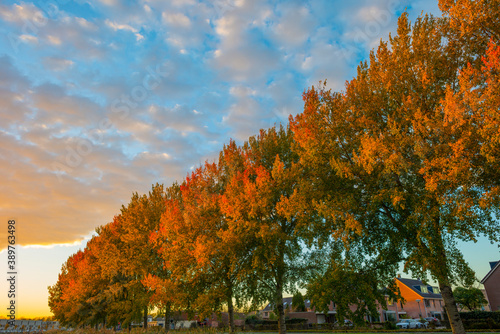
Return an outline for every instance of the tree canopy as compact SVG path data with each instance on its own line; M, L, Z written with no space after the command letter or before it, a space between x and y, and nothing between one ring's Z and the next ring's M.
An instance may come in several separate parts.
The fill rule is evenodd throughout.
M465 287L456 287L453 291L456 301L461 307L469 311L471 311L479 309L483 306L488 304L488 303L483 293L480 289L472 287L467 288Z
M62 267L57 283L49 288L49 305L56 318L65 325L130 324L142 319L146 326L148 312L155 307L163 309L168 319L172 309L203 317L229 309L230 331L234 331L234 309L246 305L255 308L270 301L278 315L280 333L286 332L283 293L295 294L294 304L300 303L299 288L307 288L313 306L325 312L333 301L339 320L347 317L360 324L367 314L376 315L379 307L385 308L387 298L401 299L393 280L401 262L405 272L438 282L454 334L464 332L455 302L470 309L478 306L466 300L470 294L479 301L478 291L451 290L456 285L471 286L476 277L463 257L457 242L475 241L483 235L493 242L500 242L500 226L496 218L500 212L500 43L499 0L439 0L444 16L423 15L411 23L406 12L399 18L397 31L370 53L369 59L358 66L356 75L341 92L332 92L323 82L304 91L304 112L290 117L290 124L263 129L240 146L232 140L222 148L217 161L208 161L191 171L185 179L168 187L156 184L148 194L133 193L131 200L109 223L96 229L96 234L83 250L71 256Z
M323 87L309 89L304 95L304 112L291 119L302 162L326 176L316 180L328 184L318 186L316 208L329 223L334 236L343 242L348 252L359 251L365 258L368 266L370 259L396 263L404 261L406 270L423 277L428 274L438 282L455 332L464 333L451 289L452 284L464 282L470 285L475 278L457 246L457 240L474 241L480 234L498 242L499 225L495 218L499 208L487 199L486 182L478 183L473 176L462 176L455 166L465 165L480 168L479 164L455 160L457 148L469 139L465 130L460 137L444 111L446 98L460 90L459 63L455 59L456 53L444 39L442 21L428 15L418 18L412 27L406 14L399 18L397 33L370 55L370 62L363 62L358 68L358 75L346 84L345 92L332 92ZM484 160L476 149L471 159ZM476 175L477 169L467 173Z

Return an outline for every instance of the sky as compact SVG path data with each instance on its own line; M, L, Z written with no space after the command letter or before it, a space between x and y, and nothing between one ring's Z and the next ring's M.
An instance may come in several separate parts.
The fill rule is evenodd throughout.
M289 115L300 113L303 107L302 92L323 79L334 90L342 90L346 81L356 75L356 67L382 39L387 40L390 32L395 30L398 16L406 10L413 21L422 12L440 15L436 0L350 0L273 1L261 0L77 0L23 1L1 0L0 7L0 216L2 223L0 265L6 273L7 220L16 218L18 253L18 316L32 317L49 315L47 286L55 284L62 264L72 254L83 247L96 228L111 221L134 192L145 193L157 182L167 185L184 178L190 170L205 161L216 159L220 150L231 138L241 143L260 129L287 122ZM488 262L500 259L497 246L482 239L475 245L464 245L464 255L481 279L489 270ZM6 293L0 291L1 305L7 305ZM2 278L2 290L8 289Z

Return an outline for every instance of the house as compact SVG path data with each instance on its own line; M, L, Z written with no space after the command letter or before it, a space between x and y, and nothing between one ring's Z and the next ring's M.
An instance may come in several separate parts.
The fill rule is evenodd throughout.
M487 304L482 306L481 309L482 311L486 311L491 312L491 308L490 303L489 303L487 294L485 289L481 289L481 291L483 294L486 301L488 301L488 303Z
M387 299L387 311L380 306L379 307L380 318L371 318L365 319L370 323L375 322L398 321L403 318L435 317L442 320L444 316L444 302L438 287L423 283L421 280L397 277L395 280L398 287L405 302L391 300ZM309 299L305 301L306 312L295 312L292 303L292 297L287 297L282 299L286 315L290 318L298 318L307 319L309 323L315 324L332 323L336 322L336 311L335 304L331 302L327 313L320 312L316 312ZM262 319L269 319L274 310L273 304L269 303L260 312ZM356 307L353 304L352 309Z
M391 305L395 308L398 308L396 321L403 316L408 318L435 317L439 319L443 319L444 315L443 311L444 303L442 296L438 287L429 285L422 282L422 280L397 277L396 279L396 283L406 303L396 303L399 305Z
M500 261L493 261L495 262L490 262L490 266L491 270L487 274L481 281L486 291L487 298L489 305L491 311L500 311Z
M212 328L228 327L229 325L229 313L227 312L220 312L222 313L218 314L213 313L212 316L206 319L208 327L214 327ZM234 325L241 328L244 327L245 323L246 314L239 312L234 312L233 317L234 315Z
M311 300L305 300L304 303L306 310L305 312L296 312L292 304L292 297L286 297L282 299L286 317L293 318L307 319L309 323L332 323L336 320L334 319L335 311L333 305L333 303L331 303L328 314L326 315L320 312L316 312L311 306ZM272 303L268 303L264 309L260 311L260 315L262 319L270 319L271 314L274 312L274 307Z

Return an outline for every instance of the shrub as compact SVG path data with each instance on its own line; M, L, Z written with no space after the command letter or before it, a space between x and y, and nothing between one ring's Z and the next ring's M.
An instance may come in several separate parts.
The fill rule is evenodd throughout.
M393 330L397 329L397 327L393 322L387 321L383 323L383 325L384 329L389 330Z
M299 318L291 318L293 319L288 319L284 322L287 324L303 324L308 322L308 320L307 319Z

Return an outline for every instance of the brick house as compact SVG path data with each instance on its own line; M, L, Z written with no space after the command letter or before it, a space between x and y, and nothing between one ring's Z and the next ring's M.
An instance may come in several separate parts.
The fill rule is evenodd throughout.
M315 324L330 323L335 323L335 314L336 314L333 302L331 302L329 306L329 310L327 314L320 312L316 312L314 308L310 306L312 305L310 300L305 300L304 302L306 310L305 312L295 312L292 303L292 297L286 297L282 299L285 312L285 316L292 318L307 319L307 323ZM268 303L264 309L260 311L260 316L264 319L269 319L271 314L274 310L273 304Z
M489 305L491 311L500 311L500 261L490 262L491 270L487 274L481 281L486 291L487 298Z
M403 318L435 317L439 319L443 319L444 313L443 309L444 303L438 287L425 284L420 280L414 279L402 278L398 277L395 280L406 303L392 301L389 298L386 311L379 305L380 318L365 319L369 322L375 322L398 321ZM286 315L290 318L300 318L307 319L309 323L317 324L328 323L334 323L336 314L335 304L331 302L327 313L317 312L311 306L311 300L305 300L306 312L293 312L292 297L287 297L282 299ZM270 303L259 312L262 319L269 319L270 315L273 311L273 305ZM355 306L353 305L353 311Z
M404 304L398 302L399 310L399 317L403 314L410 318L431 317L435 317L442 320L444 315L443 310L444 302L438 287L425 284L420 280L416 279L401 278L396 278L396 283L400 290L405 302Z

